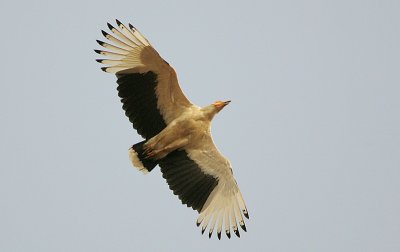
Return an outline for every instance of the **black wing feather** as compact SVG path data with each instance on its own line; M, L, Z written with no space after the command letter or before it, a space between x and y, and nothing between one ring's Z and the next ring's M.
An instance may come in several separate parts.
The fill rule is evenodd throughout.
M167 181L171 190L178 196L182 203L200 212L207 199L218 183L218 179L203 172L195 161L188 157L186 151L182 150L176 150L164 158L159 162L163 176Z
M167 126L157 106L156 88L158 83L157 76L154 72L149 71L145 73L117 73L118 94L121 99L125 113L134 127L143 138L148 139L156 135ZM178 150L171 153L163 159L159 160L159 164L164 177L167 181L171 190L178 196L182 203L200 212L207 199L218 183L218 179L203 172L195 161L189 158L184 150Z
M158 83L157 76L154 72L150 71L149 72L143 73L117 74L118 94L121 99L125 113L139 134L146 139L148 139L156 135L167 126L157 106L156 88Z

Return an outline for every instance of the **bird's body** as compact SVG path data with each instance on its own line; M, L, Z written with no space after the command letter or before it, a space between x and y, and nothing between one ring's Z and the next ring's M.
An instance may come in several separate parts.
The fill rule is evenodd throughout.
M111 50L107 51L94 50L110 59L97 60L110 66L102 68L106 72L116 73L119 93L126 114L136 130L145 140L132 146L129 150L129 155L134 167L145 173L150 172L156 165L160 166L163 175L170 187L183 203L200 212L200 216L197 221L197 225L202 224L202 233L208 226L210 238L216 226L219 239L223 223L227 236L230 237L230 227L232 226L234 233L239 236L237 221L245 232L246 230L242 215L248 218L248 213L241 193L233 176L230 162L217 149L212 139L211 132L211 122L215 115L227 105L230 101L223 102L219 101L202 108L191 103L185 96L180 88L175 71L167 62L163 60L147 40L132 25L128 28L117 20L119 30L108 24L109 28L117 37L112 36L103 31L103 35L116 45L98 41L100 45Z
M213 105L202 108L195 105L193 105L186 109L177 118L173 120L158 134L147 141L144 145L148 155L157 159L161 159L168 155L171 152L178 149L200 149L204 147L204 142L210 141L211 131L211 120L218 111L218 108ZM222 107L229 103L227 101Z
M154 156L154 158L159 159L163 158L172 151L183 148L197 148L201 141L207 136L210 129L210 122L206 120L205 116L201 109L193 106L188 109L170 123L158 134L147 141L145 145L145 149L149 150L149 155Z

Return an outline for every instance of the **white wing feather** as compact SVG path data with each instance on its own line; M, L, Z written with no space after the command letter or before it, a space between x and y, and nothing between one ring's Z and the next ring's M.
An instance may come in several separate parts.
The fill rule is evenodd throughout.
M233 176L231 165L229 161L219 152L210 136L201 142L201 149L185 149L189 157L197 163L204 173L211 175L218 179L218 184L211 193L200 212L200 214L197 220L197 225L202 224L202 233L206 229L211 219L213 219L209 228L210 237L214 229L216 223L217 225L218 238L219 237L224 223L226 235L230 238L230 228L231 226L237 236L239 236L238 228L236 223L239 223L242 229L246 231L246 229L242 214L248 219L248 212L239 188Z
M186 109L194 105L189 101L183 93L179 85L175 71L167 62L163 60L149 42L136 28L129 24L129 28L123 25L120 21L116 20L119 30L108 23L108 26L111 31L115 36L103 31L102 32L105 38L109 40L112 44L101 41L96 41L102 46L110 51L95 50L96 53L108 57L108 59L99 59L97 61L108 66L101 68L104 72L120 74L138 73L145 73L151 71L157 75L158 84L156 89L157 101L158 107L166 123L167 124L179 116Z

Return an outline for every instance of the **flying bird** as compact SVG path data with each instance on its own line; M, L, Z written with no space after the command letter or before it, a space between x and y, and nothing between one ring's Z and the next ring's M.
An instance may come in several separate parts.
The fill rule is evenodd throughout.
M205 107L200 107L190 102L181 89L175 71L158 53L144 36L131 24L126 26L116 19L117 28L107 23L111 33L102 30L102 34L109 42L97 41L105 50L94 50L105 58L96 60L106 66L101 69L108 73L113 73L117 76L118 93L122 103L122 107L134 128L145 140L135 144L129 149L129 156L133 166L143 173L149 173L158 165L171 190L183 203L200 213L196 223L200 227L203 234L208 227L210 238L215 228L217 229L217 236L220 240L223 228L229 239L231 229L240 238L237 222L245 232L246 228L243 216L249 218L247 209L239 187L233 176L232 168L229 160L220 153L213 141L211 133L211 120L231 101L217 101Z

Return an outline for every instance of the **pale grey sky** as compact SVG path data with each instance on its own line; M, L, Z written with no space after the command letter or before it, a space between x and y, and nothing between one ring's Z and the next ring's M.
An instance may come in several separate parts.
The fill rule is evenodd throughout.
M337 252L400 251L400 1L127 1L39 1L0 2L1 37L0 114L0 251L272 251ZM190 99L198 105L207 105L216 100L232 99L232 103L214 119L213 130L214 138L219 148L231 161L249 210L248 232L237 238L217 240L202 236L195 223L198 213L185 207L169 189L158 168L146 177L131 166L127 151L130 145L140 140L122 110L116 91L115 76L101 72L93 49L99 48L94 40L102 38L100 31L116 18L132 23L143 32L160 53L177 71L182 88Z

